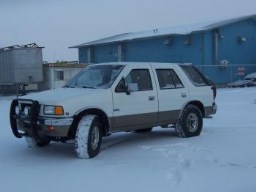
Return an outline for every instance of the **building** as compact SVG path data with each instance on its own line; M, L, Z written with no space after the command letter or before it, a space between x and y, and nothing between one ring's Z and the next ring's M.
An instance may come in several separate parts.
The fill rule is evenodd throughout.
M44 90L53 89L63 86L67 81L84 68L86 65L82 64L78 64L78 62L69 62L45 63L43 62L42 51L42 47L36 46L38 45L34 43L24 45L17 45L6 47L0 49L0 94L6 94L21 93L23 94L28 91L40 91Z
M256 71L256 15L250 15L231 19L197 24L180 27L174 27L162 29L154 29L149 31L134 33L126 33L105 38L90 42L77 45L69 48L78 48L79 60L80 63L95 63L123 61L134 62L159 62L192 63L211 79L219 84L226 83L239 79L243 79L246 74Z
M17 45L6 47L0 49L0 92L4 93L8 93L15 92L20 87L24 87L28 85L33 89L37 89L37 84L43 80L42 65L43 62L42 57L42 47L40 47L34 43L24 45Z
M44 81L39 84L39 90L44 90L53 89L61 87L66 84L66 82L79 72L86 67L86 65L77 63L78 62L68 62L64 61L66 62L48 63L43 64L43 77Z

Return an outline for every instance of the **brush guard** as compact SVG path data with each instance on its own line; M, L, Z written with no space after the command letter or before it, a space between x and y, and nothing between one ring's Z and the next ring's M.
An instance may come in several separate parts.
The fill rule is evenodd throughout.
M12 131L15 137L20 138L21 138L27 134L21 133L18 131L17 123L17 119L21 118L19 114L18 116L15 112L15 107L19 105L19 101L31 102L30 112L28 116L27 120L29 120L31 129L31 137L35 138L36 140L39 139L38 128L38 124L37 124L40 108L39 102L37 101L25 99L14 99L11 104L10 109L10 123Z

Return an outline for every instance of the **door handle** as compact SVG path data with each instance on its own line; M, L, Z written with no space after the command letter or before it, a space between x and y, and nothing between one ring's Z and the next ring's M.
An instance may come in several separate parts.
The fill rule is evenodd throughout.
M148 96L149 101L150 100L154 100L156 98L153 96Z
M185 93L181 93L181 97L183 98L187 97L187 94Z

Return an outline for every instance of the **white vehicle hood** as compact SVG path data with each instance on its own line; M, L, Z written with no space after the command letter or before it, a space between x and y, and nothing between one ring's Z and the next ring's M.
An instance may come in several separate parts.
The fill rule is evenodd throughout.
M24 99L29 99L36 100L41 104L52 105L56 105L64 103L65 101L72 100L74 101L81 98L81 97L86 98L93 98L95 97L91 95L100 94L104 94L105 91L106 93L106 89L98 89L80 88L60 88L52 90L51 90L35 93L30 94L19 98Z

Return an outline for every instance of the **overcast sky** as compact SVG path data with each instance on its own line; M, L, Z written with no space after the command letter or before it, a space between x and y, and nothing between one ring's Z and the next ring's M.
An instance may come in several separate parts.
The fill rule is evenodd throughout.
M43 55L44 60L50 62L58 60L78 60L78 53L77 49L69 49L68 47L105 37L126 32L134 32L159 28L163 28L178 25L183 25L218 19L224 19L252 14L256 14L256 0L0 0L0 47L2 47L19 44L25 44L35 42L40 46L44 46Z

